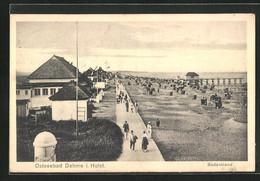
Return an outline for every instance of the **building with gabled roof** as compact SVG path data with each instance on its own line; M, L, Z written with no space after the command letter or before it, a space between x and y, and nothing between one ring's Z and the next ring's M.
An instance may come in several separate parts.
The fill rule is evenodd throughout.
M85 100L91 97L91 93L87 90L85 89L80 85L76 86L76 82L75 81L71 81L56 93L48 98L53 101L62 100L60 101L69 100L76 100L76 88L78 91L78 100Z
M199 79L199 75L197 73L193 72L188 72L186 75L186 80L194 80Z
M94 69L90 67L89 69L85 71L82 75L86 76L88 78L92 81L96 81L97 76L95 75L94 74L95 70Z
M43 64L31 74L28 76L29 82L30 83L41 83L48 82L46 83L57 82L68 82L71 80L76 80L76 72L77 68L63 58L55 55L53 55L50 59ZM80 72L79 74L79 78L81 76Z
M54 55L26 78L29 80L29 85L31 86L30 95L30 106L33 108L37 108L37 109L44 106L51 106L52 102L48 98L53 95L63 88L64 86L72 80L76 81L76 72L77 68L67 61L62 57ZM81 77L81 75L79 71L79 80ZM17 94L19 93L18 91Z
M52 102L52 119L57 121L64 120L76 120L76 91L78 91L78 120L87 121L88 101L91 96L91 94L88 90L83 87L79 85L77 86L75 81L71 81L59 91L50 97L49 98Z

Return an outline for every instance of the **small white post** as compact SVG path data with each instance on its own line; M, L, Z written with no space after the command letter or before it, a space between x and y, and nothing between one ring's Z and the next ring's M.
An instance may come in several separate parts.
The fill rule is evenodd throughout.
M48 132L45 131L38 134L35 138L34 143L33 141L34 151L34 161L37 162L56 162L56 155L55 150L57 142L56 138L55 137L52 133Z

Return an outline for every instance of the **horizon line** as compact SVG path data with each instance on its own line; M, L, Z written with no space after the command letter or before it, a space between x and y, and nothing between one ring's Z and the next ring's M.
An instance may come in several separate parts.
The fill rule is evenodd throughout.
M171 71L144 71L128 70L110 70L110 72L132 72L147 73L183 73L190 72L192 71L181 71L177 72ZM193 72L208 73L247 73L247 71L193 71ZM30 74L33 72L28 72L20 71L16 70L16 74L17 72L21 73L26 74ZM87 68L86 70L88 70Z

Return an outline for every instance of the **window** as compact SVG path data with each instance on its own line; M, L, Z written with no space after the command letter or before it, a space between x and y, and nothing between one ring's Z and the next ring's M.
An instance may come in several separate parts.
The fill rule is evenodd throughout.
M40 96L40 89L35 89L35 96Z
M16 93L16 95L20 95L20 90L17 90Z
M42 89L43 95L48 95L48 89L44 88L46 89Z
M25 95L28 95L28 90L25 90Z
M55 88L51 88L51 95L55 94L56 93L56 89Z

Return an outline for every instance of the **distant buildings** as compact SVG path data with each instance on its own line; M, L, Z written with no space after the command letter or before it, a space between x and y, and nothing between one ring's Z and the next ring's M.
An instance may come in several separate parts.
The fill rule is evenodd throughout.
M90 67L89 69L85 71L82 75L86 76L88 78L94 82L106 82L107 79L112 76L111 73L104 71L100 66L98 69L94 69Z
M199 75L197 73L193 72L188 72L186 75L186 80L194 80L199 79Z
M95 74L95 70L90 67L88 70L83 73L83 75L84 75L92 81L96 81L97 77Z

